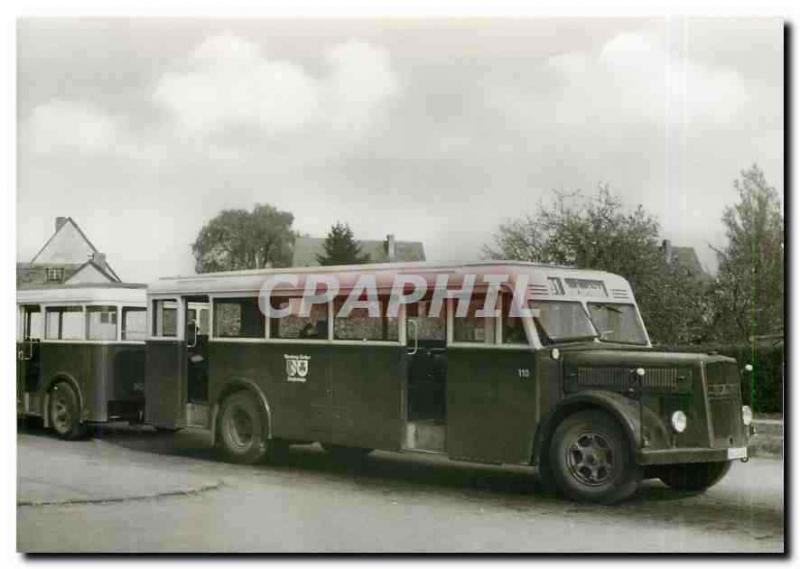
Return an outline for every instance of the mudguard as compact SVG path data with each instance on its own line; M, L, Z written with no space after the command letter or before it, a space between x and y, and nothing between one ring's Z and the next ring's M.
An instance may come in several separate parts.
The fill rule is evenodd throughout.
M669 445L669 434L662 420L649 408L641 406L638 399L633 399L619 393L597 390L585 390L570 395L558 402L540 422L535 434L531 464L538 464L552 433L563 418L577 411L588 409L602 409L614 417L622 427L634 456L636 456L638 450L644 447L653 448L663 448Z

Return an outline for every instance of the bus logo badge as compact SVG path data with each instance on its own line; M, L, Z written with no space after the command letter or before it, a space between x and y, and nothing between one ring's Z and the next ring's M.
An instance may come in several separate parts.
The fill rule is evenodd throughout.
M310 356L304 355L294 355L284 354L286 365L287 381L292 382L305 382L308 375Z

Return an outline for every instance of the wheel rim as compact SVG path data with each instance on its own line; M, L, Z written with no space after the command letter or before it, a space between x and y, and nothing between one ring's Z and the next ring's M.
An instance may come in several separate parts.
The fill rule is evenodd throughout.
M591 432L586 432L577 436L566 449L566 463L571 475L582 484L589 486L600 486L605 484L613 478L615 467L615 456L610 444L604 435Z
M51 420L56 431L60 432L64 432L68 431L72 422L72 415L71 408L67 399L63 394L56 392L53 396L51 408Z
M254 424L252 418L249 413L240 407L237 406L231 409L227 424L227 430L230 436L231 441L236 448L241 449L246 449L251 445L254 437Z

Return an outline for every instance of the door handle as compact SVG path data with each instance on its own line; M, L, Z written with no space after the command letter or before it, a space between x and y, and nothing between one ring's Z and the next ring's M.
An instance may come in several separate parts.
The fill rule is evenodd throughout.
M187 343L187 348L192 348L196 347L198 339L199 325L195 322L192 323L192 324L194 331L193 341L191 344Z
M413 350L409 351L407 355L415 355L418 351L418 322L411 320L407 320L408 326L413 324L414 334L414 345Z

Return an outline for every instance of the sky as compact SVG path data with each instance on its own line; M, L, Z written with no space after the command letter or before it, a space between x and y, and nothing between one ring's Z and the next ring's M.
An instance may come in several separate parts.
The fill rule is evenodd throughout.
M628 209L641 205L660 221L662 237L679 246L693 246L709 271L717 267L711 246L724 246L723 208L736 202L733 180L756 162L774 187L783 194L783 22L769 19L428 19L297 20L85 19L20 19L17 32L17 227L17 259L28 262L50 236L56 216L72 216L126 282L147 282L162 276L193 273L191 245L202 225L221 210L268 203L294 214L294 230L321 238L336 221L349 223L357 238L381 239L391 232L399 240L422 241L431 262L478 259L500 223L535 211L557 191L593 193L606 183Z

